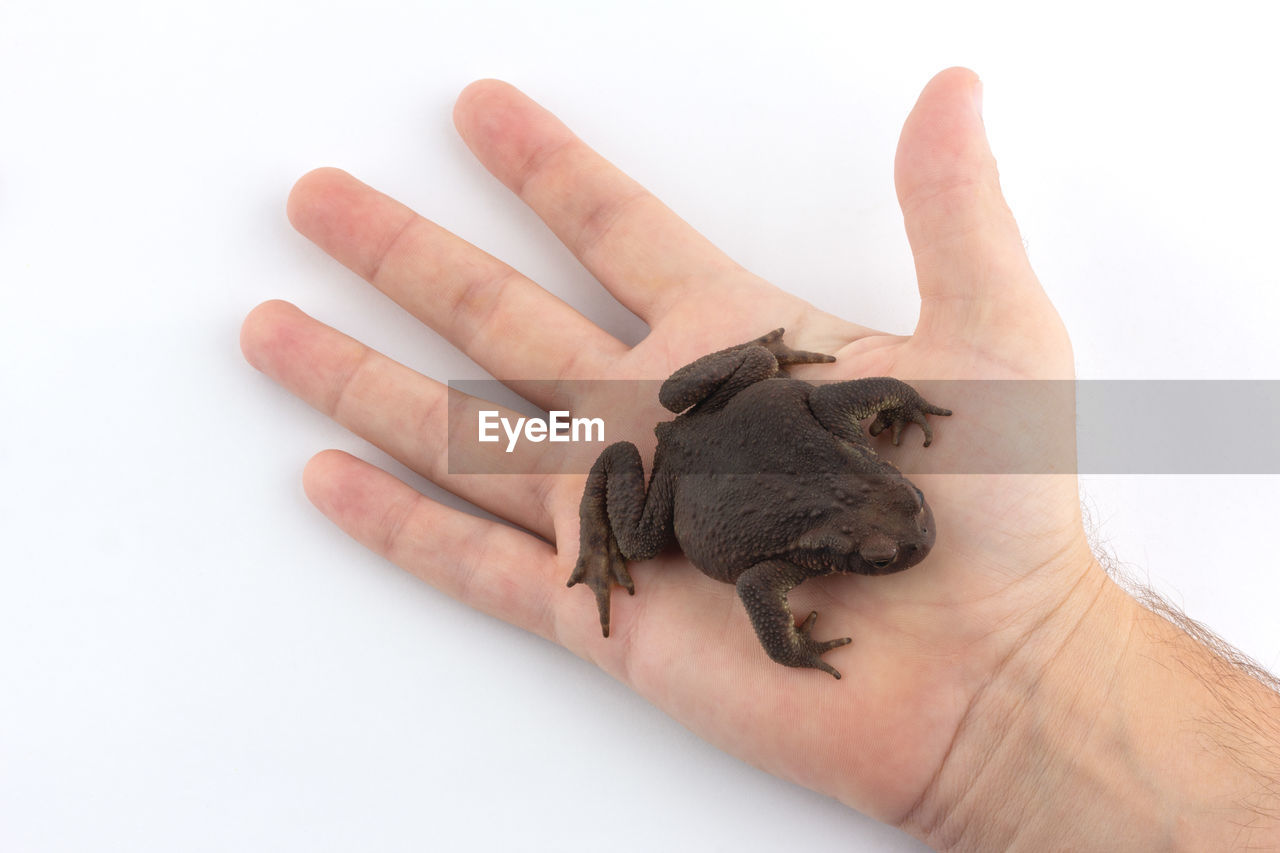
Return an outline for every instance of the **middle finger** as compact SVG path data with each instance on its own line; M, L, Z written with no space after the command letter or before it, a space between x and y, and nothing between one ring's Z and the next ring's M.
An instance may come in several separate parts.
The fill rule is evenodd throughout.
M505 264L339 169L320 169L301 178L289 197L289 217L298 230L343 264L352 269L451 342L497 378L504 380L564 378L603 375L608 364L627 351L627 347L562 301ZM551 401L534 399L540 406Z

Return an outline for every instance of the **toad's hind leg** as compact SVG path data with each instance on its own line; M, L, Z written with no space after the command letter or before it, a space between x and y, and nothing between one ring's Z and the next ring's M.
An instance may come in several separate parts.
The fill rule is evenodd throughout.
M910 423L918 424L925 434L924 447L932 443L932 430L925 415L950 416L952 411L928 403L908 384L890 377L872 377L822 385L814 388L808 399L809 407L817 420L828 430L839 437L854 441L862 441L858 421L875 416L869 430L874 437L887 428L891 429L892 444L898 446L904 426Z
M773 660L788 666L820 669L839 679L841 674L821 657L825 652L852 642L848 637L825 641L817 641L810 635L818 614L812 611L801 625L796 626L786 594L809 575L804 569L782 560L771 560L754 565L739 577L736 584L738 592L764 649Z
M780 328L751 341L704 356L680 368L665 381L659 390L659 401L670 411L680 413L696 405L699 411L706 412L722 407L732 396L752 384L785 373L785 368L791 365L834 362L836 358L827 354L793 350L781 341L784 330Z
M580 554L567 584L584 583L593 590L596 599L603 636L609 637L611 588L615 582L634 594L634 585L626 564L626 560L644 560L655 556L670 540L673 493L670 480L662 469L660 456L655 458L654 475L646 495L643 466L637 447L629 442L618 442L606 448L591 468L580 506Z

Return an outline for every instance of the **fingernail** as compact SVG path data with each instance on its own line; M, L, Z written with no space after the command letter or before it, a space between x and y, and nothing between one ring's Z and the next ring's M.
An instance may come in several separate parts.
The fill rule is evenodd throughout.
M980 119L982 118L983 106L983 82L979 79L975 81L972 91L973 102L976 111Z

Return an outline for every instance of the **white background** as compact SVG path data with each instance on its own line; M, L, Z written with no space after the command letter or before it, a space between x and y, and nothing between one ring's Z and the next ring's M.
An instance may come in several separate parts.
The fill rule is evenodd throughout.
M520 268L617 334L634 341L643 331L469 154L450 125L452 99L469 80L498 75L524 88L743 263L828 310L896 332L911 330L918 300L891 181L899 126L931 74L964 63L984 77L986 124L1036 269L1067 322L1082 378L1278 378L1277 195L1274 35L1247 7L1218 7L1210 17L1179 17L1166 5L883 3L529 2L4 2L0 9L0 819L0 850L23 851L554 849L922 849L910 838L717 752L569 653L465 608L359 548L309 506L298 483L303 462L317 449L340 446L441 494L281 391L242 362L236 341L240 319L256 302L279 296L440 380L484 376L450 347L294 233L283 215L292 180L316 165L340 165ZM1133 570L1270 668L1280 664L1276 535L1280 482L1275 478L1088 477L1083 487L1099 540ZM1187 400L1186 416L1205 423L1208 440L1268 442L1221 400Z

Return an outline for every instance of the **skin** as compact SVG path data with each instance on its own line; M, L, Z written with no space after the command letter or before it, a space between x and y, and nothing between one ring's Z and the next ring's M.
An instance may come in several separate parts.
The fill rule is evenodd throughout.
M731 586L709 579L674 553L637 567L644 594L614 600L612 637L602 639L594 602L563 587L576 559L582 476L460 476L446 471L446 389L279 301L255 308L243 326L242 347L252 365L435 482L529 532L445 508L363 461L333 450L319 454L305 467L304 486L315 505L350 535L401 566L469 604L562 644L620 679L703 737L766 770L822 792L946 849L1162 849L1189 838L1205 849L1275 842L1275 825L1255 818L1276 803L1280 736L1258 721L1280 719L1280 707L1256 681L1215 669L1217 658L1119 591L1092 557L1082 528L1075 475L913 475L933 507L940 533L926 565L896 575L826 577L797 591L829 624L856 626L857 642L837 651L845 679L777 666L762 655ZM1028 263L984 136L976 76L952 68L931 80L906 120L894 173L922 299L913 335L890 335L826 314L745 271L515 88L493 80L471 84L456 102L456 128L481 162L534 210L598 280L651 328L644 340L629 348L509 267L341 171L321 169L299 180L287 205L294 226L498 377L661 378L698 357L783 325L796 348L835 354L837 362L796 369L802 378L1070 379L1073 361L1066 332ZM969 401L928 451L905 446L895 458L917 471L960 470L965 460L1015 464L1062 425L1062 411L1020 410L993 399ZM1234 733L1263 744L1253 773L1219 746ZM1197 730L1227 695L1239 698L1236 715L1211 732ZM648 432L658 412L639 411L633 434ZM1273 772L1269 797L1256 774Z

